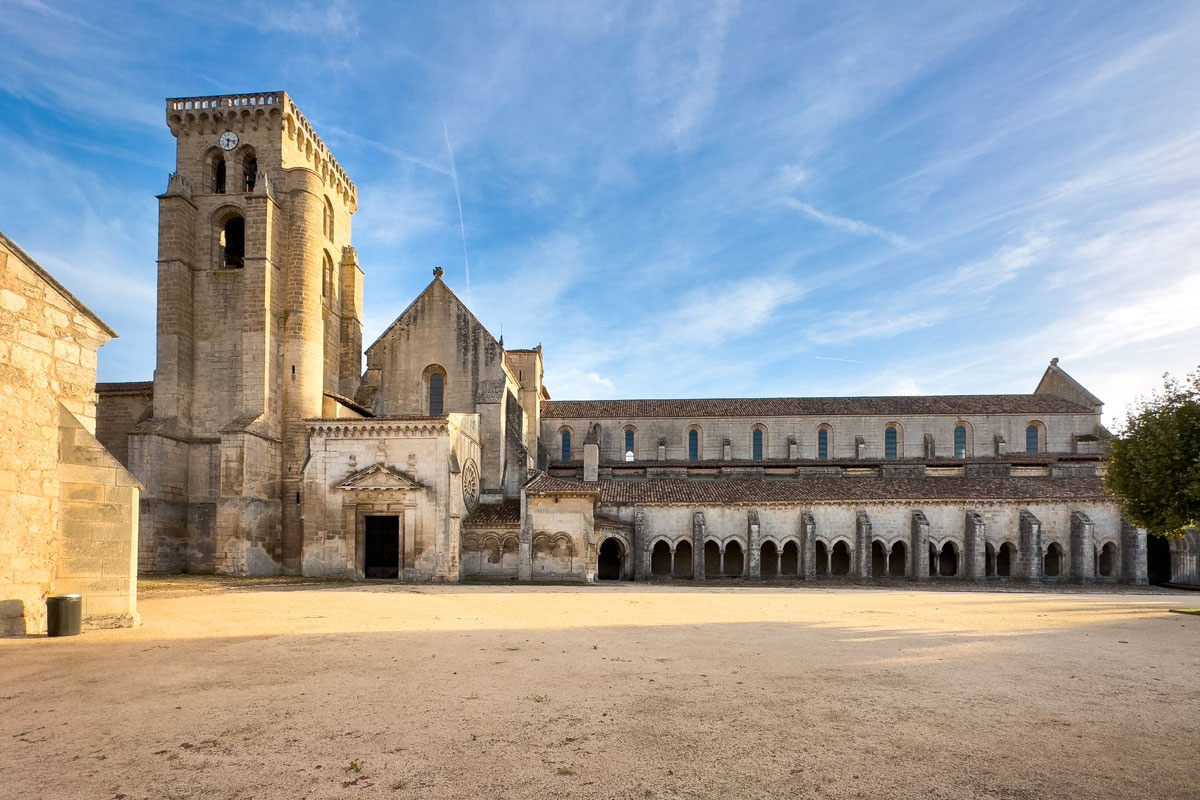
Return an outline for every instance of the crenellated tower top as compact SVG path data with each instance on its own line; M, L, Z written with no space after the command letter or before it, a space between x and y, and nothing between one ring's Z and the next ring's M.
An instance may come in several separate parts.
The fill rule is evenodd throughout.
M279 156L282 168L311 168L346 204L352 213L357 207L357 188L286 92L277 91L246 94L169 98L166 103L166 121L176 139L193 135L211 136L227 129L240 133L278 129L283 135Z

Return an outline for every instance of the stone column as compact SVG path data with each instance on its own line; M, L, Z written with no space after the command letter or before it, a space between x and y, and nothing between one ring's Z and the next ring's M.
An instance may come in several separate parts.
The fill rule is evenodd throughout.
M929 579L928 561L929 539L929 522L921 510L913 510L911 521L911 543L908 575L912 579L923 582Z
M1019 540L1021 569L1013 571L1028 581L1039 581L1042 577L1042 558L1041 525L1039 520L1028 510L1020 511Z
M872 577L871 565L872 524L866 510L859 510L856 515L855 573L861 580Z
M747 551L748 577L752 579L761 579L761 539L759 515L757 511L752 509L747 512L748 529L747 542Z
M693 581L705 581L705 566L704 547L706 536L706 526L703 511L698 510L693 513L693 529L692 533L693 555Z
M1120 533L1121 549L1121 582L1143 586L1148 584L1147 557L1147 529L1134 527L1126 521L1122 520Z
M811 512L802 512L800 520L800 555L801 561L799 571L800 577L805 580L812 580L815 576L815 520Z
M1072 511L1070 526L1070 575L1073 582L1088 583L1094 582L1096 567L1094 524L1083 511Z
M634 515L633 538L633 549L634 579L645 580L651 575L651 550L646 545L647 538L646 531L646 521L644 512L638 510ZM672 567L674 560L672 551Z
M978 512L967 510L965 520L964 542L965 548L962 579L976 581L983 579L986 574L985 564L986 560L986 523Z

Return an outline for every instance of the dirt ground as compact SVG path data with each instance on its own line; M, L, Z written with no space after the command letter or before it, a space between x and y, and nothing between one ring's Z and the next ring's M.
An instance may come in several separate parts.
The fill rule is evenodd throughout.
M1197 594L964 592L622 585L587 587L451 587L345 584L236 583L193 580L149 582L139 600L143 627L50 639L0 640L0 798L475 798L1200 798L1200 618L1167 611L1200 605Z

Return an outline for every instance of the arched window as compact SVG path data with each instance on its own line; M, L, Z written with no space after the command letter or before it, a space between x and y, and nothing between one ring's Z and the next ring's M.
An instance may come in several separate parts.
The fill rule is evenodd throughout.
M884 455L885 459L890 460L895 460L898 456L898 433L897 429L894 425L890 425L885 430Z
M429 412L430 416L440 416L443 414L444 402L444 378L442 374L438 373L434 373L430 375L429 384Z
M240 216L233 216L224 223L219 234L217 265L219 269L239 269L244 267L245 253L245 220Z
M446 412L445 396L447 383L445 370L439 365L433 364L426 367L422 376L425 386L428 414L431 418L443 416Z
M765 429L760 425L756 425L752 431L751 450L752 460L759 461L763 460L765 448L764 444L765 438Z
M332 297L333 293L333 265L332 260L328 252L323 253L323 268L322 291L322 296L326 298Z
M818 460L828 460L830 455L830 427L824 426L817 431L817 456Z
M334 239L334 216L333 205L327 196L324 200L323 231L326 238L330 240Z
M212 154L209 161L211 181L211 189L214 194L223 194L226 190L226 166L224 157L222 153L218 151Z
M623 458L627 461L634 461L636 458L635 451L636 440L635 429L632 427L626 427L624 431L624 445Z
M563 428L560 433L561 439L561 461L571 461L572 436L570 428Z
M255 189L258 169L256 155L252 149L247 149L243 156L242 163L242 177L243 191L247 192L251 192Z
M1040 445L1040 433L1039 426L1035 423L1030 423L1026 429L1026 443L1025 452L1028 454L1036 454L1041 452Z
M701 458L700 435L700 429L694 426L688 430L687 440L688 442L688 461L697 461Z
M954 458L959 459L966 458L967 452L967 429L965 425L959 423L954 430Z

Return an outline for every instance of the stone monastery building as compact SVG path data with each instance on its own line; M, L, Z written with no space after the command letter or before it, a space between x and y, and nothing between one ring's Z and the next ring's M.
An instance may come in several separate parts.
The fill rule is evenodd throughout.
M1195 543L1156 544L1126 522L1096 475L1107 434L1100 424L1102 403L1052 360L1031 394L900 397L556 401L543 384L543 351L507 348L487 331L434 270L433 281L362 354L363 273L350 239L356 188L286 93L170 99L165 119L177 142L177 164L159 204L157 364L153 383L100 384L97 436L142 483L138 562L141 570L453 581L475 578L574 580L664 578L989 580L1146 583L1155 569L1196 576Z

